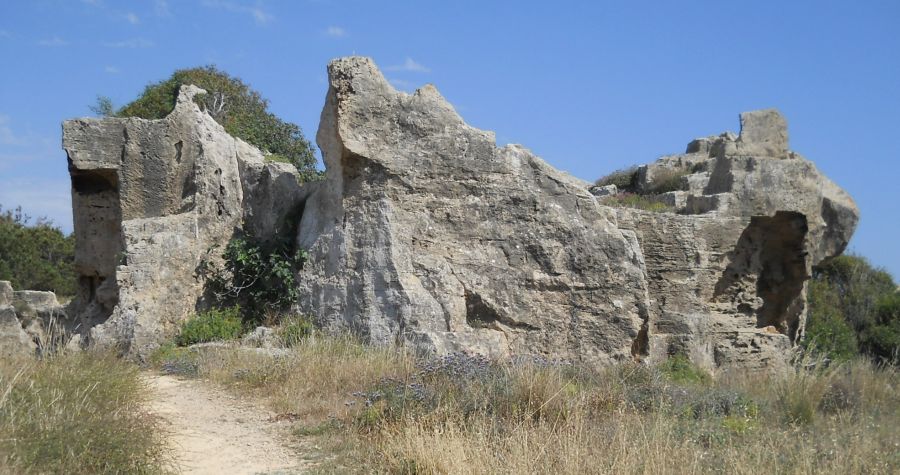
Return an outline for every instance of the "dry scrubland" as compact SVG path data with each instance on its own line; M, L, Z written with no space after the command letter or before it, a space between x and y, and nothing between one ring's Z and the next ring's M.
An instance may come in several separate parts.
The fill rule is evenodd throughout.
M154 362L165 371L205 379L261 401L296 424L295 435L319 450L312 454L322 472L467 473L888 473L900 470L900 406L895 369L877 369L863 359L827 368L806 358L788 375L719 374L713 377L677 358L656 369L631 363L595 371L551 361L529 359L500 364L478 358L459 356L423 361L398 350L369 348L350 339L312 336L278 358L240 348L167 349L157 354Z
M224 389L259 401L294 423L294 433L321 472L478 473L892 473L900 468L900 409L897 372L892 368L877 369L863 359L825 368L807 359L788 375L706 374L679 358L655 368L630 363L595 371L542 359L521 359L502 364L475 357L457 356L422 361L400 350L367 347L351 339L312 335L278 356L234 346L165 347L153 357L156 369L190 378L203 378ZM149 391L141 381L137 367L107 354L55 354L40 361L0 359L0 473L163 473L172 469L165 433L159 419L146 411Z

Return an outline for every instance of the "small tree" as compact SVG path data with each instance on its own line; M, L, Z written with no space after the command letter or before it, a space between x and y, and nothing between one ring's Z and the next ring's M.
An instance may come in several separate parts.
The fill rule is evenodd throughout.
M100 117L107 117L115 115L115 109L113 105L112 101L109 97L105 96L98 95L95 104L89 107L92 112L96 115Z
M294 165L306 181L319 176L315 168L316 162L311 143L303 136L300 126L282 120L268 111L268 101L239 79L231 76L213 66L177 70L169 79L148 85L139 98L116 111L114 115L120 117L138 117L146 119L160 119L168 115L174 108L181 85L191 84L204 89L208 93L195 97L195 101L231 134L256 146L277 160L286 161ZM102 110L98 97L98 110Z

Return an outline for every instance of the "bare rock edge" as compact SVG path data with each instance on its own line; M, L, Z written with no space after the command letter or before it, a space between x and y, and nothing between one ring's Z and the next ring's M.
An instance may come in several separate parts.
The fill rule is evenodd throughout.
M530 354L600 365L629 359L658 360L679 352L706 367L776 368L783 366L804 329L806 284L813 266L844 251L860 216L853 200L805 159L788 149L787 123L775 109L741 114L741 132L692 140L684 154L665 157L639 170L635 186L650 199L668 203L673 212L657 213L605 205L619 190L606 188L595 197L589 184L556 170L519 145L496 146L494 134L468 126L431 84L410 95L393 89L369 58L347 57L329 63L329 87L317 137L327 170L323 181L299 185L292 166L266 162L261 152L228 134L191 100L198 88L184 86L175 109L166 119L82 119L65 121L63 142L71 172L80 294L72 305L69 326L87 344L118 346L135 357L143 357L176 331L178 323L205 305L203 266L220 258L223 245L242 231L264 237L295 232L298 245L309 250L309 260L298 276L300 296L297 311L312 315L329 332L350 331L375 344L404 344L426 352L475 352L499 357ZM652 195L654 180L677 176L678 190ZM303 213L297 230L289 217Z

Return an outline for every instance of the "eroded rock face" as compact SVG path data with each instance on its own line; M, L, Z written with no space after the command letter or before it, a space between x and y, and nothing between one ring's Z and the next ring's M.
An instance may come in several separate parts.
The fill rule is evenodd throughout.
M853 200L789 148L785 119L774 109L741 114L741 135L728 134L692 141L685 154L664 158L639 170L638 192L649 193L662 180L678 179L678 189L652 197L671 205L677 213L653 213L601 205L620 190L609 189L586 193L589 185L552 169L520 146L496 147L492 134L469 127L431 85L409 95L391 89L370 59L345 57L329 65L330 86L317 138L327 167L327 180L307 203L298 242L310 251L310 262L301 276L301 304L330 329L350 329L378 343L405 342L438 352L463 350L499 355L531 353L596 363L633 358L661 359L673 353L686 353L703 366L768 368L783 365L804 328L805 286L812 266L844 250L859 216Z
M204 282L198 268L204 259L213 259L244 224L263 235L286 231L279 228L286 219L284 214L299 206L300 192L295 170L290 165L266 163L260 151L231 136L193 102L193 96L204 91L192 86L183 86L173 113L160 121L129 118L80 119L63 123L63 145L68 155L72 186L77 270L80 285L75 307L80 329L89 343L116 346L141 357L174 332L176 324L197 310L203 296Z
M329 87L317 137L327 169L325 181L299 187L292 167L266 162L259 151L233 138L190 100L197 88L185 87L174 112L164 120L92 119L65 122L64 139L73 181L77 266L82 290L74 309L88 342L121 345L140 356L171 334L176 323L196 310L204 289L198 266L240 230L265 240L293 234L310 257L299 277L300 310L317 318L320 325L332 331L350 330L376 344L404 344L436 353L463 351L499 356L535 354L598 365L630 359L657 360L682 352L704 367L773 368L783 366L804 329L806 283L812 267L844 250L860 215L851 198L789 147L785 119L774 109L741 114L741 134L726 133L691 141L685 154L668 156L640 168L633 191L669 205L673 212L657 213L608 206L623 189L598 188L553 169L520 145L497 146L493 134L469 127L432 85L407 95L392 88L369 58L350 57L329 64Z
M23 290L15 291L8 281L0 281L0 357L32 356L40 349L66 343L65 337L71 325L66 308L58 302L56 295L52 292Z
M380 344L402 342L438 352L465 350L497 355L536 353L601 363L631 358L632 345L646 317L647 294L640 249L633 233L619 229L613 209L599 206L584 183L552 168L520 146L496 147L493 134L467 126L435 88L428 86L411 95L395 91L369 59L356 57L337 60L329 65L330 86L317 138L327 167L327 179L307 203L300 228L300 244L311 252L309 262L301 275L301 305L330 329L349 328Z
M676 213L652 213L630 209L618 209L619 225L636 232L644 254L651 298L647 353L657 360L681 351L707 366L769 367L784 364L791 346L802 337L806 313L806 284L813 266L841 253L849 242L860 216L857 207L850 197L815 168L814 164L788 149L786 122L776 110L741 113L741 135L727 133L692 141L684 154L664 157L639 169L637 189L652 190L655 180L680 176L680 190L647 197L672 204Z

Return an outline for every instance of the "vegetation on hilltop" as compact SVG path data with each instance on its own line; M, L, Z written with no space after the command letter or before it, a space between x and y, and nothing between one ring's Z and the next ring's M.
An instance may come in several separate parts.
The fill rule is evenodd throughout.
M73 296L75 292L74 253L75 242L73 234L66 235L50 221L44 218L33 220L19 207L5 210L0 205L0 280L9 280L15 289L55 291L59 296Z
M210 65L175 71L169 79L147 85L140 97L116 111L108 97L100 96L96 105L91 108L97 115L123 117L137 117L147 119L162 119L174 109L180 87L187 84L192 84L206 90L207 94L200 95L194 100L232 135L258 147L274 161L285 161L294 165L306 181L317 177L316 162L311 143L305 138L299 126L282 120L268 110L269 102L239 79Z

